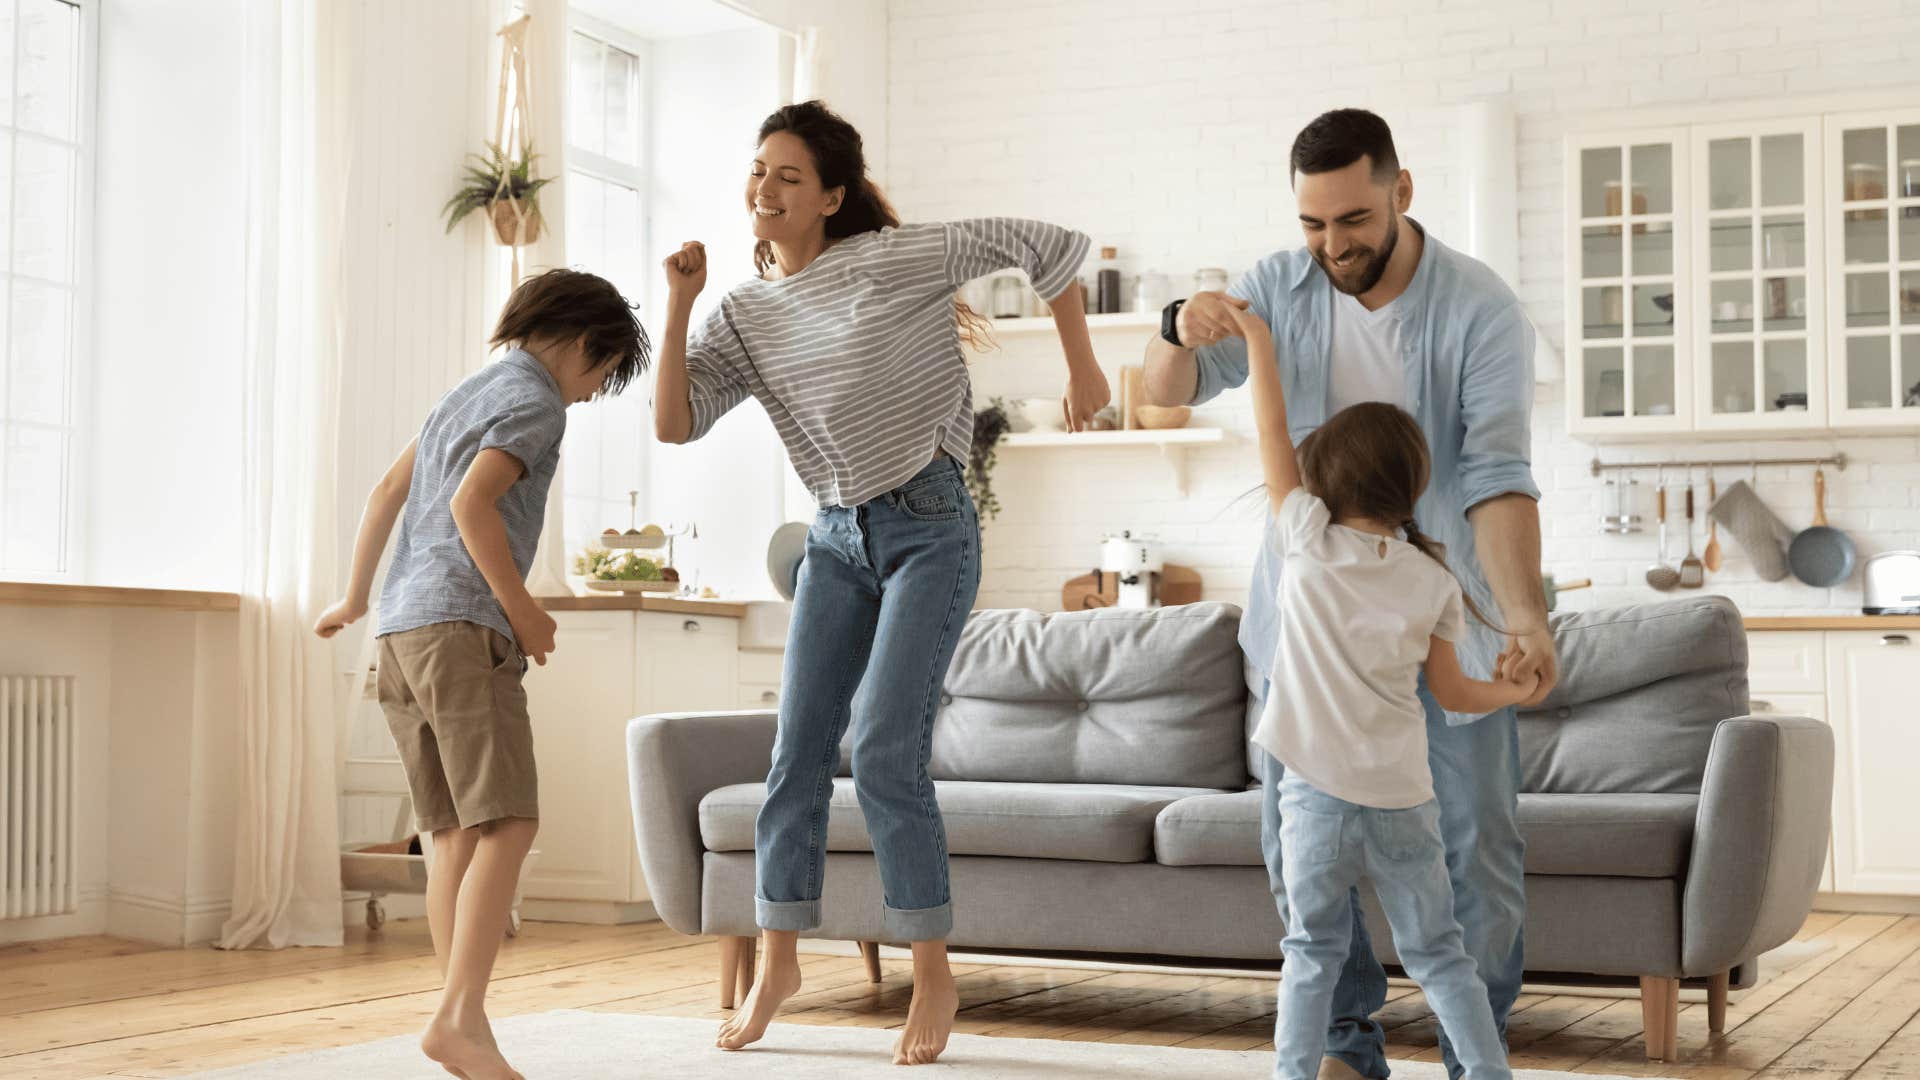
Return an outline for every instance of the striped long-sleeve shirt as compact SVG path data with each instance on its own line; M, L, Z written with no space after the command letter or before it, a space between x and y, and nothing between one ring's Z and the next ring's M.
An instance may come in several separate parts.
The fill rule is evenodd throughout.
M964 465L968 460L973 428L972 391L952 306L959 284L1007 267L1023 267L1041 296L1056 297L1073 281L1089 244L1081 233L1036 221L996 218L946 223L910 224L840 239L792 278L747 281L728 292L688 343L686 361L693 418L690 438L703 437L721 416L750 395L760 401L772 419L796 471L822 506L855 506L902 485L944 450Z

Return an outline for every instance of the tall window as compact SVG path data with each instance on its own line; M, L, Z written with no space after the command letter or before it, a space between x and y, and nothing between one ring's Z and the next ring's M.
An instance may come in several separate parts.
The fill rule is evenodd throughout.
M79 296L81 201L87 156L82 115L83 77L90 67L83 45L83 8L70 0L0 0L0 269L0 483L0 574L57 575L68 569L75 441L75 330Z
M647 42L576 14L569 46L568 131L565 216L568 264L611 280L628 301L650 311L649 290L647 221L649 136L645 121ZM607 527L627 528L630 518L627 491L640 490L639 523L650 521L646 472L651 428L646 407L651 380L643 380L619 398L571 413L563 452L566 537L569 553L578 552Z
M567 246L569 262L610 279L630 301L638 302L648 282L644 272L646 171L642 83L643 67L638 45L622 47L583 29L575 29L570 40L567 205Z

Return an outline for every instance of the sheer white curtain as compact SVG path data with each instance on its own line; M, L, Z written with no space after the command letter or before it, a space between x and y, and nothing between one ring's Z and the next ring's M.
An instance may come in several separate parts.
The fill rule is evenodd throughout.
M568 0L522 0L519 6L531 16L526 41L529 81L528 130L537 154L537 175L560 179L539 192L544 223L539 239L524 252L522 261L529 274L567 265L566 238L566 168L565 95L567 82ZM528 591L537 596L568 594L565 520L565 464L564 456L551 482L541 538L528 577Z
M348 23L357 5L321 0L264 0L245 6L245 132L247 169L244 367L240 753L233 909L217 943L224 948L338 945L342 939L335 762L338 684L332 670L332 646L310 633L311 621L336 592L335 485L339 430L342 211L349 165L345 136L354 88L344 76Z

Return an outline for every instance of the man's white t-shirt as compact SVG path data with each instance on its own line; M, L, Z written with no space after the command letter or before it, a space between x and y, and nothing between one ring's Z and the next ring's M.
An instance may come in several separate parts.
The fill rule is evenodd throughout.
M1409 543L1334 524L1324 501L1297 487L1275 512L1270 534L1282 560L1278 589L1279 632L1270 691L1253 739L1291 772L1326 794L1364 806L1391 809L1415 807L1433 798L1424 709L1417 696L1417 682L1434 636L1457 644L1464 633L1463 599L1453 574Z
M1332 305L1332 340L1327 403L1330 415L1355 404L1376 401L1407 407L1398 300L1371 312L1352 295L1334 289Z

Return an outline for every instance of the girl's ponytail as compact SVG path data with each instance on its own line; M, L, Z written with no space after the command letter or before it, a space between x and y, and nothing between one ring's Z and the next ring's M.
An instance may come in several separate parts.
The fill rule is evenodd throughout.
M1444 546L1422 532L1413 518L1409 517L1400 525L1408 542L1452 573L1446 562ZM1462 588L1462 598L1467 608L1477 621L1501 634L1511 636L1510 632L1490 621L1470 595Z

